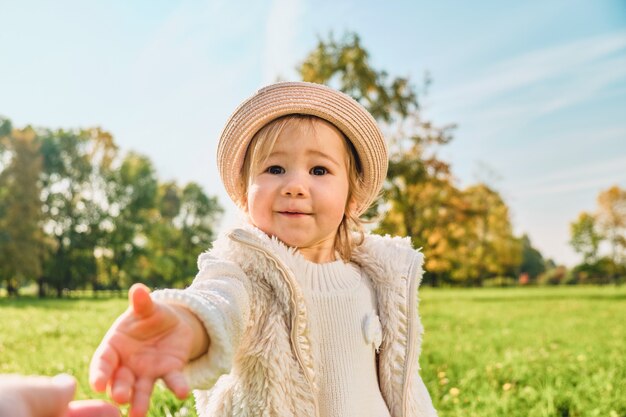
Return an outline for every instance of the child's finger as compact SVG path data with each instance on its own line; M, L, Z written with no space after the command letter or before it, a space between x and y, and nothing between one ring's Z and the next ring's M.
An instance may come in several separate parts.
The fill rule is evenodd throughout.
M182 372L178 371L173 371L163 377L163 379L168 388L180 399L186 398L189 393L189 387L185 377Z
M97 349L90 363L89 380L91 387L97 392L102 392L106 389L108 382L111 378L115 369L119 363L119 357L116 351L107 343L103 342Z
M154 309L154 305L150 296L150 291L148 287L139 283L132 286L129 291L129 299L133 312L140 317L145 317L152 313Z
M132 389L135 382L135 376L127 367L123 366L118 368L115 374L110 390L110 397L119 404L125 404L130 401Z
M150 398L153 388L154 384L154 380L150 378L145 377L139 379L136 383L134 387L133 397L130 412L130 417L144 417L148 410L150 402Z

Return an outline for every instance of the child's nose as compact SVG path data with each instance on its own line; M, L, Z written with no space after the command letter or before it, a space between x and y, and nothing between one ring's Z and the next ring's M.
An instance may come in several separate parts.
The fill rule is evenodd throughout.
M282 192L283 196L298 197L302 197L307 195L307 188L305 184L305 179L300 175L295 174L287 177L286 180L287 180L283 187Z

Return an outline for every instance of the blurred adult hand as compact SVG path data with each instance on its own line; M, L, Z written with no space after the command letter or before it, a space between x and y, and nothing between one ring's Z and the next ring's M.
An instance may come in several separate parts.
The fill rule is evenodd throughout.
M76 381L72 376L63 374L55 377L8 375L0 375L0 417L120 417L120 411L112 404L99 400L90 400L72 401L76 388Z

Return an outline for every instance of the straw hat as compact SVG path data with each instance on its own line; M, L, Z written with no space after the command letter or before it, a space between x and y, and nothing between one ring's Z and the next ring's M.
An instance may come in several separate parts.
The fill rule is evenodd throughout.
M376 198L381 188L387 172L388 160L386 141L375 120L360 104L347 95L323 85L304 82L281 82L263 88L246 100L236 109L227 122L221 134L217 154L217 163L221 178L230 197L236 203L241 201L242 193L239 183L246 151L253 137L263 126L280 117L291 114L302 114L316 116L329 122L339 129L350 141L356 150L363 173L364 187L366 191L363 201L357 202L357 213L362 214Z

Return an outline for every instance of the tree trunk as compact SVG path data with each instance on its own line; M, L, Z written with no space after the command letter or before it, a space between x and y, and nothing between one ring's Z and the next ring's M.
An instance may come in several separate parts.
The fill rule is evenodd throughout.
M7 285L6 287L8 296L11 297L18 297L19 295L17 287L15 286L13 281L12 279L8 279L7 281Z
M45 277L40 277L37 279L38 291L38 298L45 298L46 294L45 287Z

